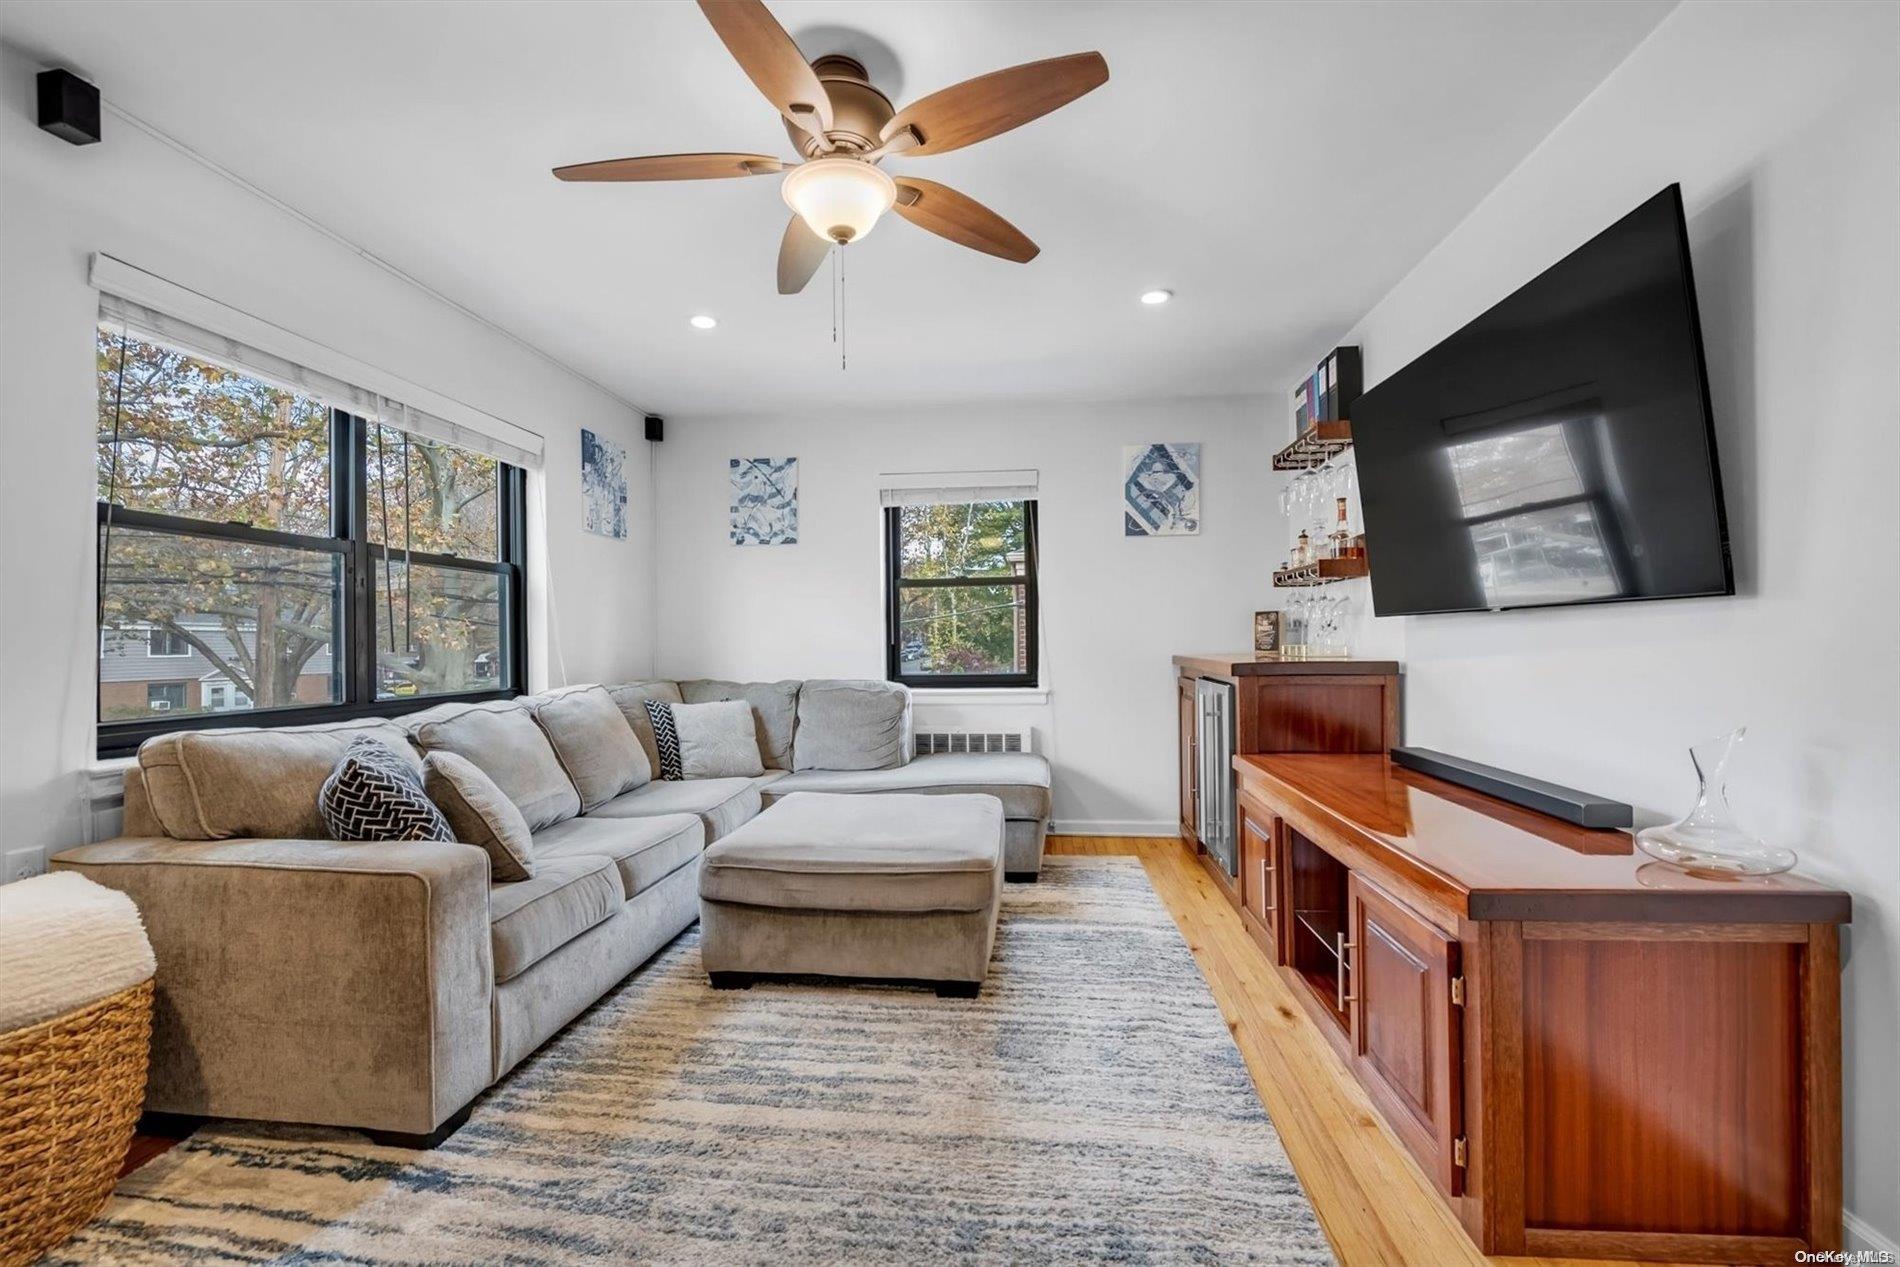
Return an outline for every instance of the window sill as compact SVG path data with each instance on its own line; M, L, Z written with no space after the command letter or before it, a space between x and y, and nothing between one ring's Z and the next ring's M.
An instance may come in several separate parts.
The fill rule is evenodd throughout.
M911 692L914 703L933 705L964 704L983 705L1046 705L1050 700L1050 691L1046 688L912 688Z

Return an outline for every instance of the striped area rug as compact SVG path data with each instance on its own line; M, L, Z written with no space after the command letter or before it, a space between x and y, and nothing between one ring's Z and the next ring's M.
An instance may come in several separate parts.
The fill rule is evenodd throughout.
M893 987L764 983L747 992L712 992L704 983L692 930L487 1094L463 1129L433 1153L380 1148L349 1132L227 1124L211 1125L126 1180L102 1216L48 1263L522 1264L653 1263L1332 1263L1330 1250L1188 949L1133 858L1049 858L1040 884L1008 886L996 960L981 999L966 1002Z

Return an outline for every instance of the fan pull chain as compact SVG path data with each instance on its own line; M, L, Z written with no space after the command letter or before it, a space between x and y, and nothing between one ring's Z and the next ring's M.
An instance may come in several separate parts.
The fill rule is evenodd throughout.
M838 247L834 244L829 250L830 276L830 284L832 303L832 341L836 344L839 339L839 322L838 318L839 298L838 271Z
M839 329L840 363L841 372L848 369L848 318L847 295L843 251L841 247L838 252L839 300Z

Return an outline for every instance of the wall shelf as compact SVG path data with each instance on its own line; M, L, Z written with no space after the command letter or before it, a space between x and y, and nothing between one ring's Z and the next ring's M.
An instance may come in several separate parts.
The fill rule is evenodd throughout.
M1272 459L1272 468L1277 471L1310 469L1322 465L1333 457L1351 447L1351 423L1346 420L1322 421L1311 424L1292 442L1276 453Z
M1278 588L1315 586L1364 577L1369 574L1368 560L1364 557L1325 559L1302 566L1276 570L1273 575L1273 586Z

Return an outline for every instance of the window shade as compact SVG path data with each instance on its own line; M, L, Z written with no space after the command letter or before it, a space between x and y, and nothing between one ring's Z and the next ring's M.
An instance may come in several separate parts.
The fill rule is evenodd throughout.
M92 282L100 291L100 322L108 327L124 329L134 337L243 371L264 381L414 434L459 446L532 471L543 466L543 444L541 436L420 387L105 255L93 256Z
M1038 494L1039 472L1033 469L951 472L907 473L889 473L880 476L880 500L883 507L1034 500Z

